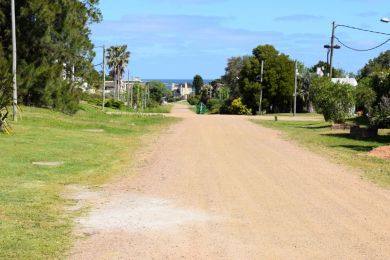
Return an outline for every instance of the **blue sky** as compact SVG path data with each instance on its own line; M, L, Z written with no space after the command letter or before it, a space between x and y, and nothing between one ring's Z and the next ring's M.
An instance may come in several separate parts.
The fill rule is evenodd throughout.
M322 46L330 43L331 23L344 24L383 32L390 33L390 24L382 23L378 20L383 17L390 17L390 0L353 0L301 1L273 0L269 1L233 0L100 0L100 8L103 13L103 23L92 25L92 39L95 45L106 45L127 44L131 52L130 69L130 76L139 76L145 79L158 78L162 79L175 78L190 79L196 74L200 74L206 79L218 78L223 75L228 57L250 55L255 46L265 44L272 44L280 51L310 66L321 60L326 60L326 51ZM390 42L380 48L369 52L356 52L343 48L335 51L334 65L350 72L357 72L370 59L375 57L382 51L390 49ZM336 30L336 36L350 46L363 49L375 46L389 38L390 36L372 34L339 27ZM102 54L97 51L97 60Z

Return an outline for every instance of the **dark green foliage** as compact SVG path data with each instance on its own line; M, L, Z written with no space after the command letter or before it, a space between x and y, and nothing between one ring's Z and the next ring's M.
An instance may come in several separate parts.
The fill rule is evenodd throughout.
M352 86L347 84L335 84L330 81L329 78L317 78L313 80L312 85L313 100L314 106L317 112L323 114L325 121L331 121L337 123L344 123L347 117L351 114L351 110L354 105L354 90Z
M370 76L375 73L377 73L389 68L390 62L390 50L387 50L379 55L379 56L369 61L359 72L359 78L361 79Z
M187 100L190 105L196 105L198 104L200 100L199 98L194 96L195 97L189 97Z
M81 100L85 101L93 105L101 106L102 104L102 95L100 94L92 94L85 92L83 93L81 93Z
M383 69L382 71L373 73L367 78L369 78L371 82L369 83L371 87L375 92L377 96L377 98L375 104L379 104L380 101L381 103L381 98L384 96L388 95L390 92L390 68L388 69ZM389 62L390 64L390 59Z
M239 97L240 95L240 90L238 82L240 77L240 74L245 63L249 56L245 56L241 57L233 57L229 59L228 58L227 66L225 69L225 74L222 78L222 80L227 86L229 90L232 97Z
M150 99L147 103L147 108L156 108L160 106L161 104L161 102L157 102L156 100L152 99Z
M263 106L267 111L276 112L289 111L291 106L293 90L294 90L294 63L287 55L280 53L271 45L260 45L253 50L253 56L246 59L240 74L240 91L243 103L249 107L254 114L258 110L260 93L260 83L255 80L258 75L260 75L261 67L261 61L264 60L264 74L262 86L263 90Z
M195 90L195 94L198 95L201 93L202 88L204 84L203 79L200 75L195 75L193 79L193 83L192 84Z
M376 107L372 117L370 119L370 124L372 127L379 128L390 128L390 98L387 96L383 96L378 106Z
M120 101L117 101L113 99L109 99L105 104L105 107L113 108L117 109L121 109L124 105L124 103Z
M11 104L12 100L12 75L10 71L10 67L6 60L3 56L2 50L0 47L0 110L5 107Z
M49 107L69 113L73 113L76 109L79 95L77 86L79 82L71 82L72 77L87 79L87 75L91 74L94 70L91 62L94 56L93 46L89 38L90 32L89 26L91 22L97 22L101 20L101 14L97 7L98 0L21 0L16 2L16 13L18 57L18 86L20 102L29 105ZM0 46L4 51L4 56L9 62L12 57L11 26L10 15L10 0L0 0ZM71 75L73 65L75 74ZM62 76L67 77L65 81Z
M363 111L365 115L366 114L370 112L371 112L372 108L373 105L376 100L376 95L375 91L371 88L370 84L370 80L371 79L367 78L365 79L360 81L357 87L356 86L355 95L356 107L357 111Z
M163 82L157 81L153 81L148 83L149 88L150 92L150 98L156 102L161 103L163 98L169 98L172 94L170 90L168 89L167 88Z
M207 101L206 105L208 109L211 114L218 114L220 111L221 105L222 107L222 102L218 99L212 98Z
M371 60L360 70L359 75L360 79L359 84L359 88L361 84L365 89L370 89L368 95L366 92L366 104L364 104L366 109L369 113L370 125L374 128L390 128L390 123L389 114L390 108L388 95L390 94L390 70L389 66L390 62L390 50L380 54L378 57Z
M233 100L232 98L228 98L230 99L226 99L222 104L220 110L220 114L231 114L230 106Z

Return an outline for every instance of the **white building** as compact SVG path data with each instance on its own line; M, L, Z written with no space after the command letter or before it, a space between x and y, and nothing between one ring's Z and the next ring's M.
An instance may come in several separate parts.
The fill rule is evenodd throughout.
M334 83L344 84L348 84L354 87L356 87L358 84L357 80L355 78L351 78L348 77L344 78L333 78L330 80Z
M174 97L179 97L183 99L187 100L189 96L193 93L193 89L188 86L188 83L180 84L178 84L172 83L172 85L171 89Z
M121 80L120 84L119 85L119 93L124 93L126 92L128 87L133 87L136 82L142 86L146 84L146 83L141 80L140 77L133 77L132 80ZM106 81L105 90L106 93L114 94L114 88L115 86L114 81Z

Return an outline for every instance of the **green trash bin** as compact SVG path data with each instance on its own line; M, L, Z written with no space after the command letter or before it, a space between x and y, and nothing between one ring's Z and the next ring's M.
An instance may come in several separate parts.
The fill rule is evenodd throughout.
M207 112L207 108L205 104L203 102L199 102L196 107L196 113L199 114L205 114Z

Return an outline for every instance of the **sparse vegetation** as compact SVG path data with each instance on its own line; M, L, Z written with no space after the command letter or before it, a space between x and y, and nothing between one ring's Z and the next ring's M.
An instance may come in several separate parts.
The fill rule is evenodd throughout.
M66 214L63 209L67 205L71 205L75 202L64 199L61 195L68 184L89 185L97 185L106 181L115 174L120 174L124 168L132 163L134 151L143 143L142 136L156 132L177 120L160 116L110 116L87 104L82 104L81 109L76 115L70 116L44 109L24 107L23 120L13 124L15 136L0 135L1 148L0 173L0 259L54 259L61 258L70 247L72 238L71 232L74 214ZM63 161L64 165L57 167L48 167L31 165L35 161ZM103 132L89 132L88 129L99 129Z

